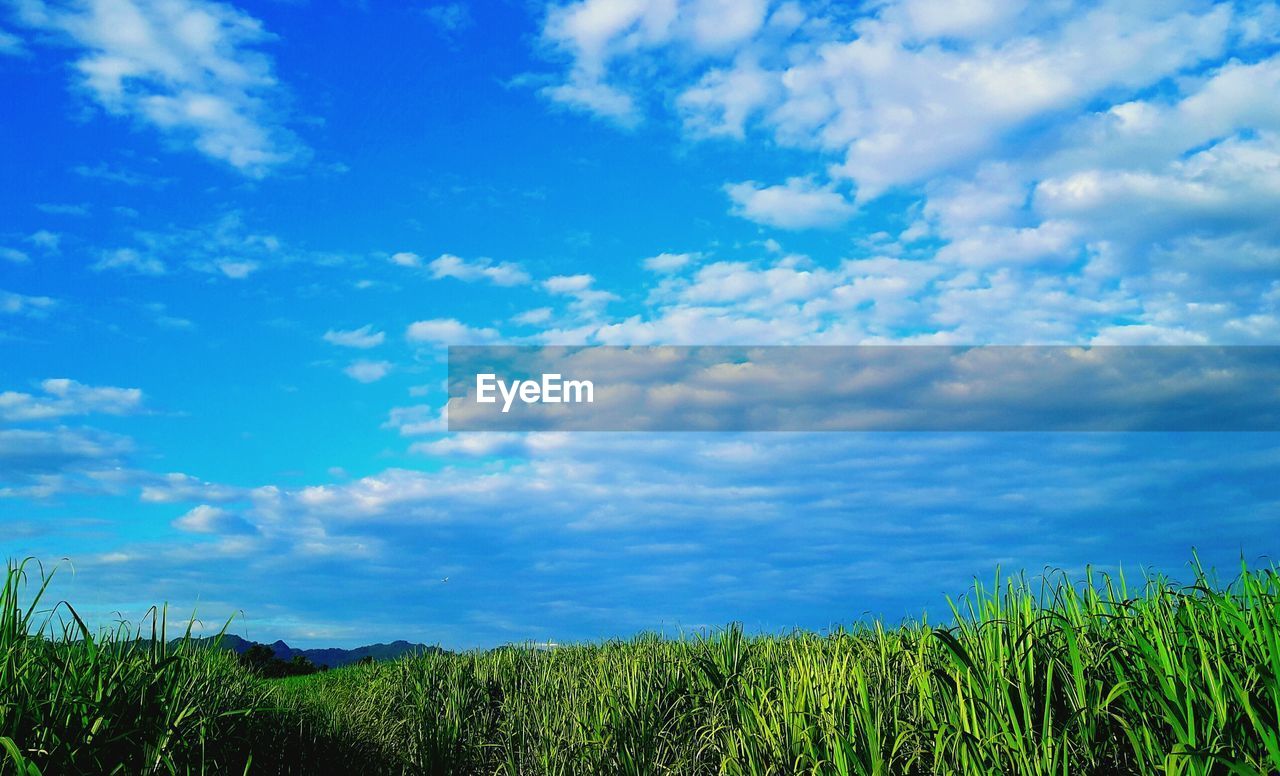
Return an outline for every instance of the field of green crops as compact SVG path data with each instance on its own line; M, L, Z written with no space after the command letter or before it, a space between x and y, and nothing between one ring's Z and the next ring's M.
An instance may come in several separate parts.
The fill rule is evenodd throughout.
M827 635L748 636L733 626L710 635L673 640L654 637L546 650L511 648L463 654L432 654L284 680L257 680L226 652L165 645L151 631L91 633L67 607L41 614L40 583L13 569L5 582L0 620L0 773L460 773L505 774L792 773L1261 774L1280 772L1280 575L1273 569L1242 571L1223 584L1197 568L1186 586L1152 578L1132 588L1112 578L1007 580L960 598L947 625L861 626Z

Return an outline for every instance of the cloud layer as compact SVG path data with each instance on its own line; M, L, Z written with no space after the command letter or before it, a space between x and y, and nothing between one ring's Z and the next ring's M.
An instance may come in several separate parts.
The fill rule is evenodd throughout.
M729 212L768 228L794 231L897 219L904 225L854 249L854 261L909 259L888 272L890 286L871 291L874 277L862 278L864 302L844 333L798 314L806 304L834 309L823 297L851 294L840 267L814 267L812 288L784 316L729 310L684 304L597 332L598 341L691 342L686 331L714 332L705 342L723 341L727 331L760 341L788 341L797 334L844 342L923 331L961 343L1084 341L1127 343L1268 342L1280 335L1275 299L1280 240L1270 216L1280 205L1280 116L1274 108L1280 62L1273 37L1261 32L1276 15L1274 4L964 3L900 0L859 9L793 2L735 4L732 17L710 0L640 0L626 4L583 0L556 6L547 16L543 33L549 48L568 60L562 83L545 92L554 100L629 124L647 120L673 122L691 141L718 139L788 160L795 172L782 180L727 180ZM791 267L739 267L741 275L782 275ZM914 320L902 320L904 295L914 309ZM712 35L704 20L723 22Z
M130 119L190 145L207 156L226 163L250 177L260 177L305 151L295 135L281 124L280 87L271 59L258 48L272 39L259 20L232 5L204 0L128 0L67 4L26 0L18 4L18 18L31 29L57 33L74 52L75 85L84 95L108 113Z

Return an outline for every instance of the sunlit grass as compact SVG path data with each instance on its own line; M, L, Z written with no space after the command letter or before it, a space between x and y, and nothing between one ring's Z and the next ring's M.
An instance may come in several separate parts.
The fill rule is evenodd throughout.
M265 691L255 679L241 670L234 656L224 651L193 648L185 638L173 645L164 639L165 611L152 610L147 628L91 631L69 605L61 604L42 614L39 607L51 577L35 579L35 591L24 605L21 596L31 563L8 567L0 600L0 773L43 774L111 774L199 772L243 772L248 754L229 744L252 710L260 706Z
M34 605L19 606L17 572L9 572L0 649L0 740L8 756L0 772L94 773L212 772L311 773L502 773L506 774L795 773L1259 774L1280 772L1280 584L1275 569L1245 570L1225 586L1195 565L1189 587L1151 578L1131 590L1122 580L1095 574L1075 583L1057 575L1035 584L1019 577L976 588L953 605L949 627L861 625L827 635L749 636L738 627L675 640L646 635L628 641L545 649L508 648L458 654L429 654L273 682L254 680L227 654L176 647L121 632L91 635L68 608L71 625L52 635L34 622Z

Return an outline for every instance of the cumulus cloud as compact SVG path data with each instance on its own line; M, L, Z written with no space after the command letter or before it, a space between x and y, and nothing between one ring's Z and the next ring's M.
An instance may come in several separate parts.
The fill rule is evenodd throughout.
M241 212L232 210L224 213L208 223L192 227L172 226L160 229L146 228L133 231L131 245L102 251L93 267L97 271L110 270L143 275L160 275L184 269L233 280L244 280L265 269L296 263L332 266L347 260L343 255L310 250L304 247L287 244L274 234L254 228Z
M23 56L28 53L24 47L22 39L15 35L0 28L0 55L15 56Z
M594 282L594 278L588 274L580 274L569 276L555 276L544 281L543 285L546 290L555 294L570 294L581 293L589 289Z
M672 42L680 42L694 48L722 52L747 39L761 26L765 15L765 0L642 0L620 3L607 0L582 0L552 7L546 18L543 34L547 44L572 58L572 64L565 82L545 88L544 94L556 101L628 124L639 121L636 104L629 91L610 84L610 71L626 56L656 49Z
M832 227L843 223L854 215L856 207L830 185L822 187L805 178L790 178L785 184L766 186L750 181L726 185L725 189L733 203L732 212L736 215L766 225L787 229L801 229L817 227Z
M56 301L50 297L26 295L7 291L0 291L0 313L15 315L21 315L33 317L41 317L57 305Z
M607 115L631 115L640 111L634 97L655 81L679 94L676 104L693 134L743 137L749 119L783 144L843 155L834 171L855 181L862 200L896 185L918 181L991 151L1004 136L1040 116L1080 106L1108 89L1141 87L1222 54L1233 22L1231 7L1171 9L1108 3L1088 8L979 3L951 4L905 0L866 9L849 23L824 16L825 10L784 3L766 17L764 3L740 3L729 16L709 2L579 2L557 7L548 15L543 35L571 59L564 84L547 91L554 98ZM713 36L703 20L714 18L721 24ZM611 100L589 99L598 94L616 95Z
M588 79L579 74L574 74L568 82L544 88L542 93L556 102L587 110L593 114L611 119L623 126L632 126L638 122L638 117L633 100L630 95L601 82Z
M40 384L42 394L33 394L9 390L0 393L0 419L17 422L49 420L69 416L95 414L124 415L142 410L143 394L141 389L86 385L67 378L44 379Z
M543 281L543 289L552 294L571 298L570 308L580 315L591 317L598 316L608 303L619 300L618 296L611 292L595 288L595 278L591 274L584 274L553 276Z
M356 360L349 365L343 370L350 378L362 383L371 383L379 381L388 375L392 370L393 366L391 362L386 361Z
M1081 566L1087 562L1177 568L1203 536L1203 515L1213 514L1219 543L1200 549L1207 564L1238 564L1240 547L1266 547L1274 527L1238 495L1248 491L1269 499L1278 461L1274 441L1262 435L908 434L454 434L446 444L423 443L421 453L446 456L421 469L392 468L349 481L255 488L237 508L199 500L190 528L212 530L207 541L119 542L98 545L104 557L76 558L78 574L96 580L104 601L131 601L144 580L182 571L210 620L241 609L257 627L282 605L310 629L355 622L354 640L406 637L405 622L422 623L422 637L451 647L490 646L525 637L600 638L671 622L720 624L744 617L765 627L825 627L852 597L860 602L847 616L947 611L939 591L960 594L980 570ZM318 586L335 579L361 594L333 598L264 590L260 581L281 568ZM467 582L448 595L404 595L446 575ZM269 620L272 637L289 638L301 624ZM258 532L229 533L227 514L237 514ZM517 624L501 628L474 618L478 611ZM708 548L694 559L673 551L682 544ZM108 556L132 559L100 574ZM879 585L890 572L912 584ZM1216 488L1187 486L1210 479ZM243 573L225 575L229 562Z
M696 137L724 136L745 140L747 123L757 116L764 106L776 99L781 89L781 85L776 75L762 68L753 56L745 54L732 67L711 69L695 83L680 94L677 103L686 130Z
M30 261L29 255L23 251L9 247L0 247L0 258L15 264L24 264Z
M84 217L89 215L91 211L91 207L87 204L55 203L42 202L35 205L36 209L45 214L53 215L79 217Z
M19 5L18 19L29 27L58 34L76 52L73 66L78 90L108 113L129 118L169 136L183 139L205 155L228 164L250 177L261 177L306 150L280 120L278 104L281 90L271 59L259 47L273 38L258 19L228 4L206 0L124 0L120 2L67 5L32 0Z
M1089 224L1096 232L1129 242L1153 243L1191 232L1243 233L1259 232L1271 239L1280 238L1280 229L1272 216L1280 205L1280 133L1264 132L1249 138L1231 137L1157 169L1087 169L1040 181L1035 190L1037 208L1051 217L1066 218Z
M1105 273L1062 274L1074 252L1055 253L1052 227L1029 235L1011 232L1008 242L996 252L975 243L971 255L952 250L949 261L929 261L910 256L875 255L824 266L803 255L773 253L761 261L705 260L665 274L638 310L608 317L601 308L570 305L568 314L533 339L548 344L675 344L702 345L931 343L936 344L1080 344L1117 319L1139 316L1154 300L1143 300L1134 288L1114 286ZM566 275L552 285L563 294L593 291L595 279ZM1253 335L1237 329L1227 341L1267 341L1243 339ZM1274 306L1280 297L1264 297L1261 303Z
M5 463L6 469L12 473L17 465L25 468L28 472L61 468L73 461L98 461L111 460L132 447L124 438L91 431L63 429L44 430L30 429L0 429L0 457Z
M1070 222L1049 220L1033 227L1011 227L982 224L939 249L936 255L939 261L952 262L973 266L1005 266L1048 261L1063 264L1073 262L1081 252L1077 238L1080 231Z
M466 458L483 458L495 456L519 456L525 454L528 449L522 434L494 432L453 434L437 439L415 443L408 448L411 453L449 459Z
M414 253L410 252L398 252L391 255L389 261L400 266L411 267L416 267L421 265L421 257Z
M26 237L26 241L34 245L41 250L47 253L52 253L56 254L59 250L61 238L59 234L46 230L42 229L34 232Z
M967 342L1078 342L1104 336L1159 336L1161 341L1268 342L1280 319L1266 273L1280 243L1273 215L1277 207L1280 62L1263 31L1277 15L1272 5L1178 2L1154 6L1119 2L1042 4L899 0L837 13L827 4L791 2L760 9L743 3L741 24L727 22L723 39L699 35L693 20L709 6L695 2L582 2L559 5L547 15L543 38L566 62L560 87L610 98L605 108L551 89L552 97L634 122L655 111L672 111L690 138L720 137L766 154L799 168L782 183L731 181L725 187L734 214L777 229L845 227L859 211L902 222L891 236L868 237L847 257L905 259L931 264L929 285L921 287L915 269L896 280L858 282L862 292L879 284L883 292L868 294L816 283L811 297L783 309L752 298L753 311L673 301L670 290L690 287L683 267L667 268L648 308L602 325L585 317L547 335L563 340L685 339L695 327L711 327L715 337L815 338L843 342L879 337ZM862 298L855 316L814 320L819 308L834 313L836 296ZM826 256L813 269L839 284L838 256Z
M134 447L127 438L90 429L53 428L49 429L11 428L0 430L0 498L21 498L42 499L70 492L99 493L110 488L112 477L120 472L120 467ZM8 420L6 394L0 394L0 417Z
M259 269L260 265L254 261L234 261L225 259L215 262L216 268L225 276L232 279L245 279L251 274Z
M474 22L468 6L462 2L434 3L423 10L424 16L442 33L448 36L453 36L469 28Z
M135 273L135 274L156 276L165 274L167 270L166 266L161 259L144 254L135 249L129 248L121 248L104 252L96 263L91 266L94 271L112 270Z
M144 479L140 491L140 500L146 503L169 503L197 501L202 502L225 502L243 498L247 495L244 489L221 484L208 482L184 473L171 473L163 475L152 475Z
M352 330L329 330L322 336L325 341L338 346L362 349L369 349L382 344L385 338L385 333L380 331L374 331L371 323Z
M242 517L226 510L208 505L199 505L174 520L173 526L186 532L206 534L227 534L252 533L256 530Z
M485 344L497 340L500 336L497 330L492 328L477 328L466 325L455 319L431 319L414 322L406 328L406 339L412 343L443 345Z
M443 254L427 266L434 279L452 278L468 282L484 280L499 286L515 286L530 283L530 276L517 264L509 262L494 263L491 259L481 258L471 262L451 254Z
M646 270L658 273L669 273L683 268L691 262L700 258L701 254L697 253L673 253L666 252L644 259L641 263Z
M519 325L534 326L545 324L553 317L553 310L549 307L539 307L522 312L512 317L511 321Z
M436 409L429 405L412 405L414 406L392 408L384 427L396 429L402 436L414 436L444 432L446 428L446 407Z
M763 261L689 261L664 273L658 285L650 292L640 312L610 318L598 307L570 304L570 327L544 331L538 341L554 344L791 344L806 343L853 344L891 337L898 327L919 326L935 308L920 298L938 290L936 284L947 272L936 264L889 257L843 261L835 268L817 266L805 256L786 254ZM572 297L600 292L589 274L549 279L547 291Z
M124 167L112 165L105 162L101 162L95 165L77 165L72 169L76 174L86 178L92 179L134 187L143 186L159 188L173 182L172 178L164 177L140 172Z

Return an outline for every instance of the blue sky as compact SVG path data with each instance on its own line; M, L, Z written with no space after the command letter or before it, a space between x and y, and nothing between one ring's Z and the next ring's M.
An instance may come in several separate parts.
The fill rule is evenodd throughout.
M102 622L161 601L214 622L241 611L237 632L304 645L353 644L401 637L462 647L530 638L568 640L743 621L755 628L823 627L867 615L914 616L996 568L1154 566L1177 573L1195 547L1219 565L1275 552L1280 450L1271 434L444 434L444 348L450 344L1278 344L1280 330L1280 11L1274 3L1142 2L1044 3L920 0L859 4L707 0L350 4L15 0L0 9L0 552L72 563L58 589Z

